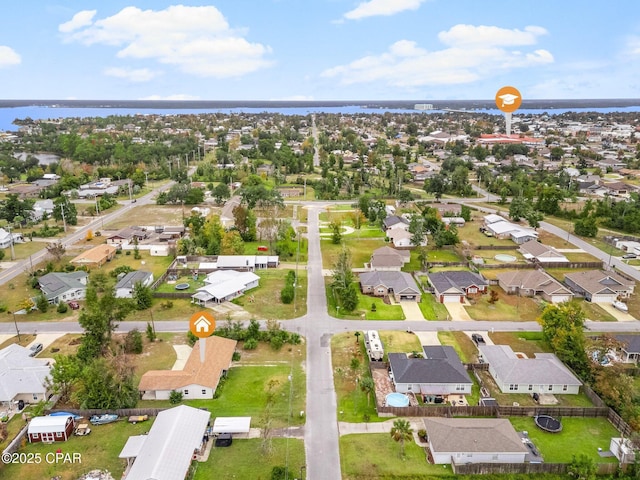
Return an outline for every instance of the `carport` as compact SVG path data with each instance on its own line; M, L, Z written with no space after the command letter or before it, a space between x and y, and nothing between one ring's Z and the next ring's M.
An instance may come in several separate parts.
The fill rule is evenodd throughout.
M212 434L217 435L225 433L238 435L242 438L248 438L250 427L251 417L217 417L214 422L211 432Z

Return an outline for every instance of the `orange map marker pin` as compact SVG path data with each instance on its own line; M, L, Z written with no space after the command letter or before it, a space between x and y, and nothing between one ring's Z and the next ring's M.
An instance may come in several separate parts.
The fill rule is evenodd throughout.
M215 319L212 313L208 311L201 311L195 313L190 317L189 326L191 333L200 338L205 338L211 336L215 329Z
M519 91L515 87L509 86L505 86L500 88L496 94L495 99L496 105L498 109L505 113L512 113L520 107L522 101L522 97Z

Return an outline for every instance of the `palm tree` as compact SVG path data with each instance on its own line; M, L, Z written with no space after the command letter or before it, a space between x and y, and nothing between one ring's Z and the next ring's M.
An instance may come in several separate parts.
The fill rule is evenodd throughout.
M371 393L375 390L375 384L372 378L370 377L365 377L360 380L360 387L363 392L366 393L367 397L367 405L369 408L370 404L370 397Z
M401 448L401 456L404 457L405 456L404 447L404 442L407 440L411 440L412 438L413 429L412 429L409 421L404 419L398 419L394 421L393 426L390 432L392 439L397 442L400 442Z

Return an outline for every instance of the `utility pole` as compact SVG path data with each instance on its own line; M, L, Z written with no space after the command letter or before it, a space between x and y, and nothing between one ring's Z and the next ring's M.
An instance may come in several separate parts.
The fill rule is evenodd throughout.
M129 179L128 186L129 190L130 202L132 201L132 183L131 179Z
M16 321L15 312L7 312L13 314L13 318L14 324L18 338L18 342L21 342L20 332L19 331L18 326Z
M61 211L63 222L64 230L65 234L67 231L67 227L65 213L64 205L61 205Z
M15 260L14 243L14 238L12 232L11 234L11 229L12 227L8 225L7 228L8 231L10 235L10 246L11 256L11 260Z

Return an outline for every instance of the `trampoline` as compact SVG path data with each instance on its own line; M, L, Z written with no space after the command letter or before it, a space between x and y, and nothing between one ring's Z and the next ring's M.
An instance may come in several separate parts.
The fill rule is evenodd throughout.
M391 393L386 396L386 405L392 407L405 407L409 406L409 398L405 395L401 393Z
M175 285L175 290L185 290L189 288L191 284L187 283L180 283Z
M540 415L535 417L534 416L534 421L537 426L541 429L548 432L553 433L557 433L562 430L562 426L561 421L551 416L547 415Z
M518 259L515 256L506 254L498 254L494 256L494 259L498 261L508 263L514 262Z

